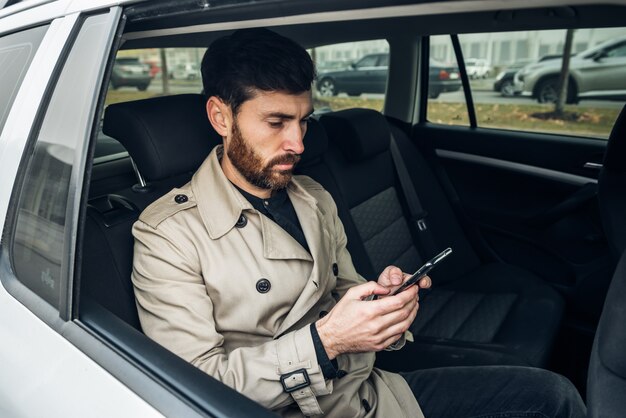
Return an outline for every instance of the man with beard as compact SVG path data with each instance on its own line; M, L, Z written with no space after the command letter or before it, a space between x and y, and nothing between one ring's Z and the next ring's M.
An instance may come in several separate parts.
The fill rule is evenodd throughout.
M202 370L283 416L331 416L422 417L416 396L435 411L452 406L454 411L474 412L477 404L490 407L479 411L502 412L487 401L478 404L472 393L462 394L463 376L425 371L403 376L373 368L376 350L402 348L406 332L418 312L418 289L430 287L429 278L395 296L388 296L406 278L398 267L388 266L375 281L366 281L356 272L346 246L346 237L332 197L317 183L308 177L291 174L304 150L303 139L312 110L311 90L315 67L306 51L294 42L267 30L241 30L214 42L203 58L202 69L208 119L223 139L223 145L215 147L188 184L163 196L143 212L134 226L135 254L132 277L142 329L148 336ZM555 376L541 371L515 379L499 369L497 382L484 392L481 383L487 374L480 374L469 388L488 399L501 390L503 379L532 388L552 386L541 395L534 394L530 410L570 413L575 404L567 400L572 388ZM458 403L450 403L450 396L457 396ZM561 398L549 397L556 390ZM448 388L442 394L436 388Z

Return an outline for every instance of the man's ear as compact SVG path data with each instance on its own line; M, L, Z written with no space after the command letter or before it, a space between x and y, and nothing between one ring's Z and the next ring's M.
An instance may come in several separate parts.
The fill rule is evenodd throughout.
M215 96L211 96L206 103L206 109L208 118L211 124L217 133L224 138L228 136L232 124L232 120L230 106L226 105L222 100Z

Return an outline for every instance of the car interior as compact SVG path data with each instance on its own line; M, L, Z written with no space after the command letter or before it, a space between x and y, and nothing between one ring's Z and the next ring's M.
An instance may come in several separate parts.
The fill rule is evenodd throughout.
M248 27L263 26L289 37L308 49L334 43L384 39L389 43L390 64L382 111L358 107L339 110L318 108L305 136L305 151L296 174L309 176L321 184L334 198L348 238L348 247L358 273L373 280L386 265L393 264L410 273L443 249L451 247L454 253L432 273L433 288L421 296L420 310L411 330L415 339L402 350L377 353L377 367L393 371L476 365L519 365L551 369L570 378L598 416L613 416L625 407L623 393L626 380L622 303L626 284L626 261L618 262L626 247L625 197L626 107L621 110L608 141L564 135L478 127L461 49L455 47L470 123L467 127L433 123L427 118L429 43L430 36L452 36L452 45L458 45L457 35L492 29L503 31L624 26L626 7L610 5L555 6L532 9L447 11L442 7L426 14L419 4L406 6L406 10L384 13L372 8L348 18L348 2L321 2L287 5L279 11L261 3L224 5L207 12L194 2L141 4L127 8L114 53L110 58L104 84L108 84L116 53L144 48L204 48L236 27L227 23L237 21ZM217 414L232 397L223 386L142 335L131 282L133 243L131 228L144 208L165 193L188 182L205 157L221 140L206 117L204 92L165 95L104 105L107 87L100 99L101 120L92 140L86 174L88 193L84 196L76 269L79 274L77 321L105 343L189 401ZM261 416L255 405L240 405L242 414ZM584 167L587 162L604 163L601 171ZM326 19L322 13L334 7L336 18ZM302 13L317 13L314 18L298 19ZM279 16L292 17L284 24Z

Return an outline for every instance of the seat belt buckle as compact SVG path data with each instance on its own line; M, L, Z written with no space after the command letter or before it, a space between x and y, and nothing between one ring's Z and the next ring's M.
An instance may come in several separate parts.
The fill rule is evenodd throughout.
M416 224L418 228L419 231L422 232L428 229L426 222L426 218L429 214L425 211L424 211L416 217Z

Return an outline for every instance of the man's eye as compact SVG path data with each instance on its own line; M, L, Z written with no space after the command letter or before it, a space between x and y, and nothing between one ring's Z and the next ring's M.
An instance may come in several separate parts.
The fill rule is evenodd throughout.
M270 127L275 128L281 128L283 126L283 122L282 121L274 122L270 121L268 122L270 126Z

